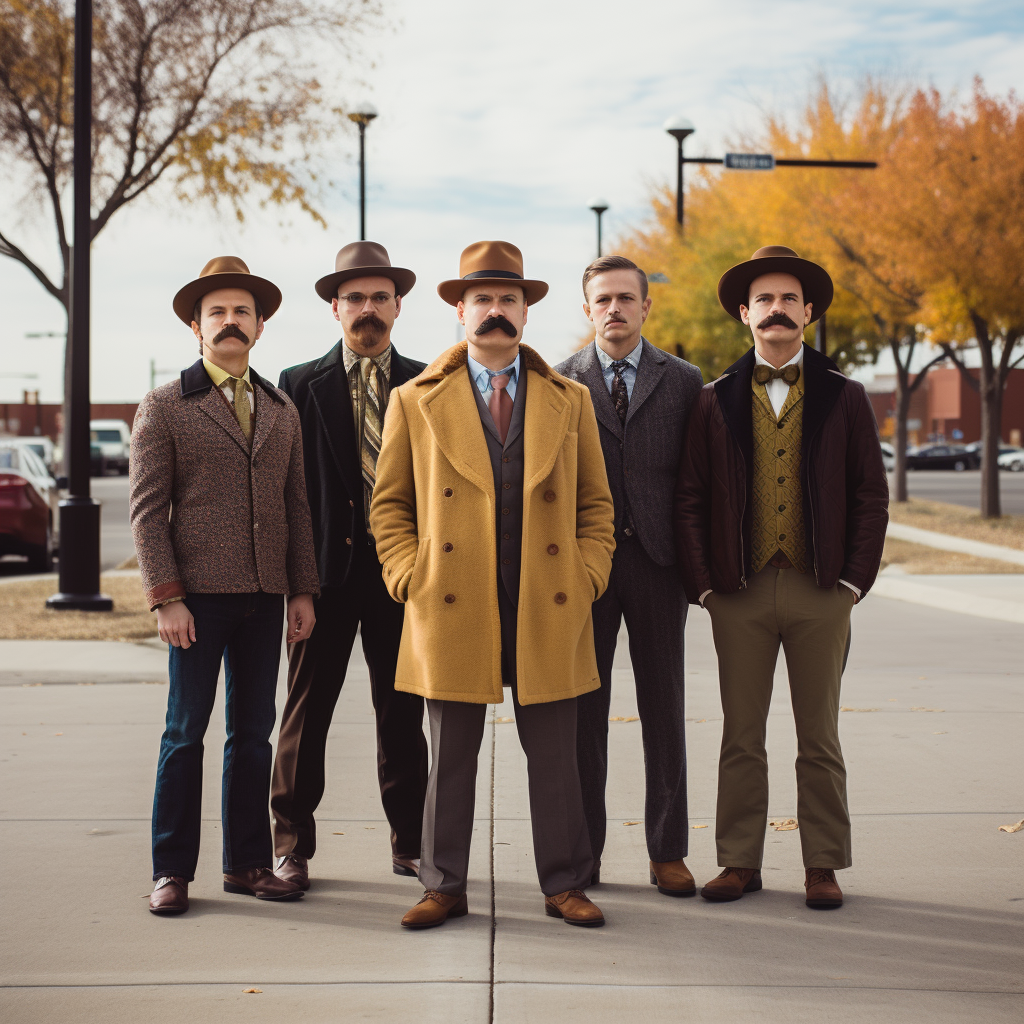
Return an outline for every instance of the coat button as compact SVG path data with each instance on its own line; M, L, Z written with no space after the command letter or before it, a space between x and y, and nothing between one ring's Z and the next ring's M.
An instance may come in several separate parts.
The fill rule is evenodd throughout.
M453 490L449 487L445 487L442 492L445 497L449 497L453 496Z
M777 478L777 483L782 484L786 481L784 476L781 476Z
M345 537L345 542L346 544L351 546L353 540L349 537Z
M450 543L444 543L442 550L447 553L453 551L453 545Z
M503 564L506 565L510 565L512 560L508 558L504 558L506 559L503 559Z
M558 546L555 544L550 544L547 549L548 555L556 555L559 550Z
M502 515L506 515L510 514L510 509L506 507L502 509Z
M502 458L502 462L506 464L510 462L510 458L506 456Z
M567 599L566 593L559 592L555 595L554 599L557 604L562 604L566 603Z
M350 507L353 507L354 509L354 501L350 499L349 502Z
M505 540L507 540L511 539L510 535L509 533L505 533L503 536Z
M449 604L453 604L456 600L455 595L451 594L447 594L444 598L445 603Z
M547 490L544 495L544 500L548 502L553 502L556 497L554 490Z
M786 507L784 503L778 506L778 511L780 512L784 512Z
M777 450L777 455L780 457L784 455L785 453L785 449L781 448Z
M504 489L510 489L512 485L508 482L507 482L503 484Z

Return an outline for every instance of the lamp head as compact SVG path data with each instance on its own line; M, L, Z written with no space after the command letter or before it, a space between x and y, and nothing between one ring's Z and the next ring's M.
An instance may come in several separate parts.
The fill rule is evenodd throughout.
M364 126L377 117L378 113L374 105L368 102L364 102L355 106L348 114L349 119L358 124Z
M598 197L590 199L589 203L589 208L598 215L603 214L609 207L608 201L603 198Z
M666 132L681 142L683 140L695 131L695 127L692 122L685 118L680 116L672 116L664 122L663 127Z

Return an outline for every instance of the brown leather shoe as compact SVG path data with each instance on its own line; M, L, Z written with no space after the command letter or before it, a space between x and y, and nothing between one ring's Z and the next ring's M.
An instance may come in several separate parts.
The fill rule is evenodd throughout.
M604 916L598 907L580 889L573 889L551 896L545 897L545 913L549 916L561 918L568 924L586 927L599 927L605 924Z
M705 884L701 890L701 897L713 901L731 901L740 899L744 894L761 890L762 886L761 873L759 869L736 868L727 867L716 878Z
M808 868L805 875L806 901L807 906L817 908L832 908L842 906L843 902L843 894L835 878L834 869Z
M281 880L297 886L300 890L307 891L310 887L310 883L308 871L308 858L292 854L279 858L274 873Z
M657 886L659 892L674 897L688 897L695 896L697 891L694 878L682 859L669 862L650 862L650 883Z
M401 922L401 926L413 929L420 929L440 926L450 917L460 917L468 915L468 903L466 895L454 896L446 895L434 890L427 890L419 902L405 914Z
M420 857L397 855L393 855L393 871L395 874L409 877L418 877L420 862Z
M258 899L284 901L299 899L303 896L303 890L295 883L281 879L268 867L259 867L244 870L230 874L225 874L223 887L225 892L254 896Z
M184 878L177 876L166 876L159 879L156 883L149 899L149 910L154 913L161 914L179 914L189 910L188 890L188 883Z

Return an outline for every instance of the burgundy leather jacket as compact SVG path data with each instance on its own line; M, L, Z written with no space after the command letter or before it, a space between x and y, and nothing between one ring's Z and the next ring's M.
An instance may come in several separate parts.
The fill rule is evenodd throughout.
M844 376L830 359L805 345L803 364L805 379L801 473L808 554L819 587L832 588L841 578L867 593L877 577L888 519L888 488L875 421L864 387ZM675 535L678 564L689 602L696 603L706 590L727 594L744 588L751 571L753 433L750 383L755 363L753 347L717 380L702 389L687 429L674 504Z

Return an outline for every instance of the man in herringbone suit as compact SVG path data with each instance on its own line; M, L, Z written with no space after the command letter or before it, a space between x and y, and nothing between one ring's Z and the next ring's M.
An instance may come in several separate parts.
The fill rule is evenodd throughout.
M676 569L672 522L673 495L687 418L704 382L698 368L653 346L640 335L652 304L645 273L625 257L609 256L594 261L583 274L584 310L595 326L596 340L557 367L558 372L587 386L592 394L615 512L616 548L608 591L594 604L595 641L601 688L578 698L577 753L587 819L595 861L594 882L598 882L606 829L607 744L612 668L620 624L626 622L645 752L646 790L645 824L652 883L668 896L694 895L695 883L684 862L688 841L684 715L684 631L688 604Z

